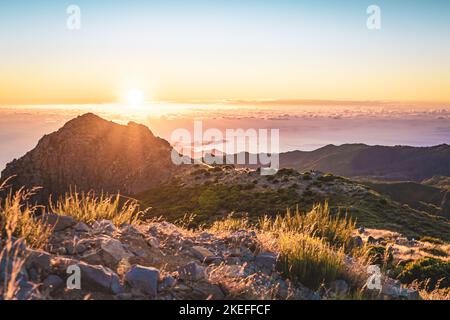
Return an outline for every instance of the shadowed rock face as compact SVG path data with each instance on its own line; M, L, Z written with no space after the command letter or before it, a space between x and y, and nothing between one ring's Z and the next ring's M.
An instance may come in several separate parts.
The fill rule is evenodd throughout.
M15 175L10 183L16 188L23 186L30 187L39 186L43 187L39 198L45 201L50 194L56 195L61 194L74 187L79 191L87 191L91 190L102 191L111 193L134 194L155 186L167 179L172 173L175 168L170 157L171 147L167 141L154 136L146 126L131 122L126 126L107 121L89 112L68 122L58 131L41 138L37 146L23 157L8 164L1 176L2 180Z

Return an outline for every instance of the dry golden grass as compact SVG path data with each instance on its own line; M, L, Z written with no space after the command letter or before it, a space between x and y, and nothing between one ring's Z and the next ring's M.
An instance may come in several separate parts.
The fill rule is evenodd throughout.
M208 280L211 283L225 287L228 293L228 297L231 299L248 300L265 300L288 299L294 295L293 291L291 287L287 288L286 296L282 298L277 294L279 290L279 285L270 286L259 284L256 280L256 273L248 276L243 276L245 267L236 265L227 265L223 263L217 266L211 265L207 268Z
M212 232L229 231L236 231L244 229L244 230L248 230L250 227L249 223L248 218L235 218L231 216L229 216L229 217L223 220L219 220L214 222L210 229Z
M0 252L0 261L4 261L4 270L2 286L2 300L15 300L19 289L19 276L22 269L26 260L26 254L21 248L23 244L23 240L17 240L13 241L10 231L7 231L8 236L3 247Z
M55 204L50 204L50 211L56 214L70 216L77 220L90 224L96 221L104 219L112 221L117 226L124 224L138 224L142 215L145 212L140 210L139 204L136 200L130 199L121 204L121 196L119 195L113 196L102 194L98 196L93 192L83 193L85 192L79 193L72 191L59 199Z
M26 260L26 252L21 248L25 247L25 237L28 241L29 245L33 245L36 247L40 247L44 245L48 239L50 231L39 221L33 220L33 214L36 208L20 204L25 199L31 194L20 190L14 194L10 193L4 201L0 199L0 262L2 262L4 268L2 276L3 280L1 284L1 294L3 300L14 300L19 289L18 283L20 273ZM0 191L5 188L5 182L0 185Z
M312 237L306 234L288 232L290 233L283 233L279 236L278 241L280 256L280 268L282 272L294 280L298 280L301 283L312 289L318 289L322 283L329 283L337 278L338 275L343 275L345 268L344 257L344 253L343 249L333 249L328 243L321 239L316 237Z
M193 228L197 227L195 221L198 216L194 213L186 213L180 218L173 223L182 229L189 230L195 229ZM160 218L154 218L150 220L157 221L163 221L165 217L158 217Z
M254 228L264 248L280 253L280 262L278 267L286 276L316 290L323 283L328 283L335 280L337 276L345 273L344 253L346 249L351 250L352 235L355 225L351 220L344 217L331 215L328 204L323 205L315 205L310 212L303 214L298 210L293 214L288 210L285 215L279 215L274 218L266 217L262 218L256 226L249 225L248 220L229 217L221 221L216 221L210 229L214 232L228 232L237 230Z
M332 216L327 203L315 205L310 212L303 214L297 209L293 215L289 209L285 215L277 215L275 219L267 217L260 219L259 225L262 230L272 232L279 233L292 232L310 236L311 237L323 239L333 246L337 248L343 247L349 250L352 248L352 238L355 227L355 223L350 219L338 215Z
M408 244L408 241L400 233L384 230L366 228L365 233L361 235L355 230L354 235L360 235L365 242L367 242L369 236L376 238L382 238L392 247L395 252L395 262L401 261L416 260L428 257L437 258L446 261L450 261L450 244L443 242L442 240L428 237L424 237L417 241L414 246ZM404 241L397 241L402 239Z
M7 195L6 198L0 201L0 233L11 232L12 236L23 239L27 245L33 248L42 248L47 243L53 229L45 223L42 219L36 218L41 207L28 205L27 202L35 192L35 190L28 191L21 189L13 193L11 190Z
M450 300L450 288L441 288L441 281L438 282L434 290L427 290L429 287L430 280L429 280L422 282L414 281L411 286L419 291L421 297L425 300Z
M419 292L421 297L425 300L450 300L450 291L447 287L447 289L436 289L430 292L428 292L425 290L420 290Z

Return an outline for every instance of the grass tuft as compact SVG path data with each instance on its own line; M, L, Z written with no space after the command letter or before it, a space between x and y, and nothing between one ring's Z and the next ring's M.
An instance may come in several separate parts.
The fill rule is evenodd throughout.
M90 224L96 221L105 219L111 221L117 226L124 224L138 224L142 215L145 212L140 210L139 203L135 200L132 199L121 202L121 195L111 196L107 194L102 194L98 196L93 192L81 193L71 191L61 198L55 204L51 204L50 207L51 212L60 215L70 216L77 220Z
M262 230L279 233L289 232L302 234L323 239L328 243L338 248L344 247L347 251L352 248L352 234L355 228L355 223L346 217L341 217L339 214L335 216L331 215L329 206L326 202L325 204L318 204L313 207L311 211L305 214L299 213L298 207L293 215L288 208L286 215L277 215L274 220L266 216L259 220L259 224Z
M218 220L213 223L210 229L213 232L225 231L229 231L248 230L250 227L249 221L247 217L241 218L236 218L231 215L226 218L227 219L222 220Z
M11 237L24 239L27 246L34 248L43 248L48 241L52 231L52 228L46 224L43 220L38 218L38 213L42 208L38 206L30 206L27 202L35 193L36 190L27 191L23 188L13 193L11 190L7 195L6 198L0 200L0 232L3 238L6 233L11 233Z
M25 248L27 244L34 247L40 248L46 243L50 234L51 230L33 216L38 207L33 207L23 204L23 201L28 199L33 194L22 189L15 193L9 192L5 199L0 199L0 268L2 272L0 276L1 281L0 286L0 300L15 300L19 289L19 283L20 277L26 258ZM0 191L5 190L5 182L0 185Z
M280 262L279 266L282 272L294 280L298 281L310 288L316 290L323 284L328 284L334 280L340 274L344 272L345 265L344 260L344 250L334 250L328 243L321 239L316 237L312 237L306 234L290 232L291 233L283 233L279 236L278 243L280 251Z
M0 285L0 300L16 300L20 288L19 283L22 270L26 260L26 256L23 249L24 243L23 239L14 240L12 236L11 230L8 230L8 236L0 252L0 264L2 264L3 273L0 275L0 279L2 279L2 283Z

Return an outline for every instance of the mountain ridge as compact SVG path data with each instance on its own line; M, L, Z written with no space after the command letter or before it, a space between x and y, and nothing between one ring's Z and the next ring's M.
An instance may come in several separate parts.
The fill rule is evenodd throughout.
M279 154L280 168L292 168L303 172L314 170L355 178L362 177L381 180L400 181L421 181L436 176L450 176L450 145L444 144L429 147L395 146L388 146L360 144L345 144L337 146L331 144L312 151L292 151ZM259 164L254 165L240 165L240 167L257 168ZM247 160L250 154L245 153Z
M40 199L46 201L45 197L52 195L60 195L68 191L72 186L84 191L95 190L99 192L133 194L156 185L168 178L175 168L170 159L170 155L172 148L168 142L154 135L148 127L131 121L126 125L121 125L101 118L90 112L68 121L62 128L41 138L35 148L28 152L24 156L9 163L0 175L2 180L12 177L9 182L16 188L24 186L28 188L38 186L43 187L44 193L40 195Z

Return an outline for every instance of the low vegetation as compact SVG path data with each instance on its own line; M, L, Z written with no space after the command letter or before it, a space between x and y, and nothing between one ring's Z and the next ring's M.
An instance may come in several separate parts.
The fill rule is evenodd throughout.
M48 240L52 232L52 227L47 223L45 214L41 214L47 209L42 206L30 205L29 201L38 190L37 189L28 191L23 188L15 192L9 191L4 199L0 199L0 232L1 238L6 238L9 232L12 238L23 239L26 245L32 248L40 249L44 247ZM84 222L88 224L104 219L109 220L118 226L125 224L134 224L139 223L140 219L144 212L140 210L138 202L134 200L124 200L118 195L114 196L104 195L97 196L93 193L81 193L71 192L62 197L54 204L50 204L49 211L54 214L74 217L75 220Z
M420 238L420 241L425 242L431 243L432 244L441 245L445 244L443 243L445 242L440 239L432 237L426 236Z
M0 246L0 264L3 272L0 276L0 291L1 293L0 298L7 300L14 300L18 294L20 277L21 272L26 260L26 256L21 248L24 246L23 239L16 239L12 236L13 230L8 226L6 239L3 242L2 246ZM9 264L5 262L9 260Z
M136 196L145 207L153 207L146 217L152 217L164 215L166 219L174 221L183 217L185 213L195 213L198 224L212 222L218 219L217 214L221 211L228 213L233 211L238 212L248 212L250 217L255 221L264 214L270 215L285 212L287 208L295 209L296 205L301 202L303 203L295 190L291 189L255 191L249 189L255 185L239 185L229 186L222 184L200 185L193 187L181 187L175 184L168 184Z
M252 226L250 226L248 218L244 217L237 218L230 215L229 217L223 220L221 220L215 221L209 229L214 232L219 231L236 231L244 229L248 229Z
M360 279L359 271L349 270L347 260L350 255L363 266L368 262L381 265L385 271L394 266L392 254L388 247L377 244L356 246L354 238L356 223L344 210L334 210L326 203L316 204L308 211L303 211L297 206L293 209L288 206L284 214L266 215L256 220L244 214L232 214L227 217L202 226L197 223L195 214L186 214L177 221L186 230L205 230L215 233L243 230L254 230L262 245L256 249L275 252L279 254L277 266L278 271L292 282L304 285L313 290L329 287L334 280L345 279L350 285L348 296L359 295L362 289ZM147 212L141 210L137 201L116 196L71 192L60 198L47 208L29 205L28 201L35 190L28 192L22 189L14 193L10 191L5 198L0 200L0 225L1 229L0 254L0 261L6 257L11 262L9 276L2 280L2 292L5 299L16 297L18 276L25 258L18 254L18 246L24 245L34 248L44 248L53 230L46 222L42 214L46 210L55 214L69 216L89 224L102 219L111 220L117 227L126 224L139 224ZM436 299L444 299L449 296L450 262L434 258L423 258L418 260L408 262L397 268L397 278L403 283L410 285L421 283L420 289L424 296ZM214 210L223 205L222 195L227 194L229 199L239 195L227 193L225 185L214 188L207 188L212 194L201 192L198 200L205 209ZM440 239L429 237L421 238L432 246L444 242ZM432 254L438 256L445 251L441 250ZM218 197L216 191L224 192ZM238 187L235 192L244 190Z
M372 264L381 266L383 270L387 270L388 268L392 266L393 260L393 254L385 246L379 245L368 245L365 251L365 253L368 262L369 260Z
M273 219L266 216L260 220L261 228L266 231L281 233L290 232L297 233L319 238L336 247L342 247L349 251L352 247L352 233L356 226L352 219L346 217L339 214L332 215L327 202L323 205L319 204L314 206L308 213L302 214L297 207L294 215L289 208L285 215L278 215Z
M32 206L27 203L36 190L27 191L23 189L21 189L13 193L12 191L8 193L5 199L0 199L0 233L2 234L2 238L8 234L12 237L23 239L27 245L33 248L42 248L46 243L51 233L51 228L45 222L43 218L39 218L39 214L42 208L38 206Z
M286 215L278 215L274 217L266 216L260 219L257 223L249 224L248 220L231 217L214 223L210 230L217 231L228 231L252 228L268 240L267 247L273 247L280 255L278 267L280 271L292 280L297 281L313 289L317 289L323 284L328 285L340 275L344 277L345 269L344 261L345 251L350 251L352 246L352 233L355 227L354 222L344 216L332 215L327 203L315 205L308 213L301 213L298 207L293 214L288 208Z
M429 290L424 289L420 286L421 287L418 287L421 297L425 300L450 300L450 288L437 288L431 291ZM425 283L425 287L427 286Z
M314 290L318 289L321 284L329 284L336 279L339 274L343 274L345 267L343 249L335 250L325 241L317 237L312 237L306 234L291 232L280 234L278 240L278 246L280 253L280 267L281 271L293 280L296 280Z
M426 289L431 291L440 288L450 288L450 262L434 258L423 258L421 259L409 262L398 276L399 280L408 284L415 282L419 282L426 283Z
M9 193L5 199L0 199L0 267L2 271L0 274L0 288L2 299L7 300L13 300L17 295L19 288L18 284L20 273L25 262L26 255L21 249L26 245L39 248L43 246L47 241L50 234L50 228L40 221L33 218L37 207L26 206L23 202L31 196L32 192L26 192L22 189L14 193ZM4 184L0 184L0 191L4 190Z
M114 196L102 194L97 196L94 192L83 193L85 192L79 193L72 191L57 200L56 204L50 204L50 212L60 215L70 216L80 221L90 224L96 221L105 219L112 221L115 225L119 226L126 223L131 224L139 223L141 216L145 213L140 208L139 203L132 199L125 200L119 195Z
M386 198L373 191L350 194L338 188L338 192L322 192L320 188L331 189L337 186L327 184L336 184L339 188L346 183L344 178L326 175L323 181L319 181L321 186L312 186L317 180L307 181L312 185L306 187L303 192L299 192L296 184L291 187L282 187L283 183L278 183L276 188L266 188L262 185L256 188L254 183L249 185L239 184L229 185L211 182L189 186L176 183L170 183L140 194L136 196L144 207L152 207L152 210L144 217L149 218L163 216L169 221L175 221L181 218L187 213L194 213L196 217L195 221L196 225L206 224L210 225L230 212L247 213L250 222L255 223L264 215L272 217L285 213L287 208L292 212L298 209L303 212L307 212L314 208L315 203L328 201L330 212L336 215L344 213L360 226L377 229L396 231L413 238L428 237L450 242L450 221L444 217L434 216L422 211L415 210ZM302 174L301 180L308 176L312 179L311 174ZM283 171L281 176L286 177L289 172ZM358 186L349 183L348 188ZM272 179L280 179L276 174Z

